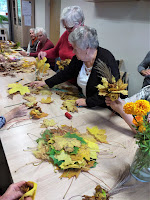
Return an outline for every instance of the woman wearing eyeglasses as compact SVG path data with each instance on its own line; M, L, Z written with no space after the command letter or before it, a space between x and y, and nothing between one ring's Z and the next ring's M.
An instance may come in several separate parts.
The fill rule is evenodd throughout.
M64 28L66 28L66 30L60 38L58 42L55 47L46 51L43 51L38 54L38 58L40 59L44 59L42 58L45 57L53 59L60 57L61 60L70 59L74 56L73 49L72 45L69 43L68 38L69 35L73 30L81 25L84 25L84 16L83 12L79 6L72 6L64 8L61 16L61 20L60 20Z
M79 106L95 107L96 106L106 107L105 100L104 96L98 96L98 89L95 87L99 84L103 84L101 83L102 78L99 73L97 69L97 62L100 60L104 62L110 69L113 76L115 77L116 81L120 78L119 70L115 59L111 52L99 46L98 36L97 35L97 31L93 28L85 26L80 26L70 33L69 37L69 41L72 45L75 56L72 59L69 65L52 77L44 81L36 81L31 83L30 86L34 86L37 87L47 85L51 88L55 85L62 83L73 78L77 78L77 83L79 90L83 93L84 97L76 100L76 104Z

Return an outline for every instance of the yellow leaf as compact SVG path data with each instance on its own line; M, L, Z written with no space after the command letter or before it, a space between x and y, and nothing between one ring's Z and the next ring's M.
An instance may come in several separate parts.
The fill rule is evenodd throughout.
M37 188L37 184L35 182L27 181L34 186L33 187L33 188L24 194L19 200L24 200L26 196L27 197L32 197L32 200L36 199L35 198L35 196Z
M26 93L30 93L30 91L28 87L26 86L21 85L23 84L17 83L11 83L13 84L9 84L8 87L8 88L12 88L8 90L9 94L14 94L12 93L20 92L21 95L24 95Z
M55 141L55 143L53 145L55 149L59 151L64 148L64 150L70 152L74 151L74 146L79 147L81 146L81 142L75 138L66 138L59 136L55 136L54 138L53 136L53 141Z
M95 139L103 143L108 143L106 139L107 138L106 134L105 136L106 130L102 129L98 129L98 128L99 127L95 126L91 128L87 127L87 131L91 134L95 136L93 137L97 138Z
M78 110L75 104L75 100L67 100L65 101L64 101L62 105L64 106L62 107L60 108L62 109L67 109L68 112L78 112Z
M43 121L43 125L42 123L41 128L45 128L54 126L56 123L53 119L49 120L48 119L44 119Z
M89 161L90 161L90 150L87 145L82 145L79 149L77 154L75 155L71 155L71 159L75 161L82 161L83 159L84 158Z
M36 107L30 111L30 114L32 118L37 119L42 118L48 116L48 114L47 113L43 113L40 107Z
M42 103L49 104L53 102L51 99L51 97L47 97L47 99L42 98L40 102Z

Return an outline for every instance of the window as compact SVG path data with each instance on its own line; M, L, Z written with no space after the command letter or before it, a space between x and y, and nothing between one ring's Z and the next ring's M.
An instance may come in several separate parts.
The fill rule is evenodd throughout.
M8 13L7 0L0 0L0 15L2 15L6 16L7 14L5 13Z

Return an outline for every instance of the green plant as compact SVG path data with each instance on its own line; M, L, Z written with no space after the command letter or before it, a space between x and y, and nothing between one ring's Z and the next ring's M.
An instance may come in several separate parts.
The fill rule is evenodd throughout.
M3 21L8 21L8 18L2 15L0 15L0 23L1 25Z

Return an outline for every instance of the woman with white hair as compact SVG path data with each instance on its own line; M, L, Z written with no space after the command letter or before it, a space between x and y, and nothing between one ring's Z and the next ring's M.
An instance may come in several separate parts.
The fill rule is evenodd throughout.
M29 42L27 50L28 53L33 53L37 51L37 46L39 41L36 36L35 32L35 28L32 28L28 31L30 32L30 36L31 40Z
M73 49L72 45L68 42L68 37L71 32L76 28L80 26L84 25L84 19L85 21L84 15L82 9L78 6L71 6L64 8L60 20L63 26L66 30L60 38L58 42L54 48L46 51L41 51L38 55L39 59L43 59L43 57L51 58L56 59L54 58L60 57L61 60L70 59L74 56Z
M98 89L95 87L99 84L102 84L101 80L102 78L99 73L97 69L97 63L99 59L105 63L110 69L113 76L115 77L116 81L120 78L119 70L115 59L113 55L107 50L101 47L99 47L99 43L97 35L97 31L93 28L85 26L80 26L73 31L69 36L69 41L72 45L75 55L72 59L69 65L63 70L58 73L52 77L44 81L34 81L29 85L37 87L42 86L47 84L50 88L56 85L76 77L77 79L77 84L80 90L84 94L84 98L77 99L76 102L77 106L85 106L90 107L99 106L104 107L106 106L104 97L98 95Z
M31 53L27 52L25 52L21 55L28 56L37 57L39 52L42 51L43 51L53 48L54 46L53 44L47 37L46 31L41 27L37 27L35 30L35 33L39 41L37 48L37 51L32 53L31 51ZM55 64L55 63L54 59L48 59L47 62L49 62L51 67L53 68Z

